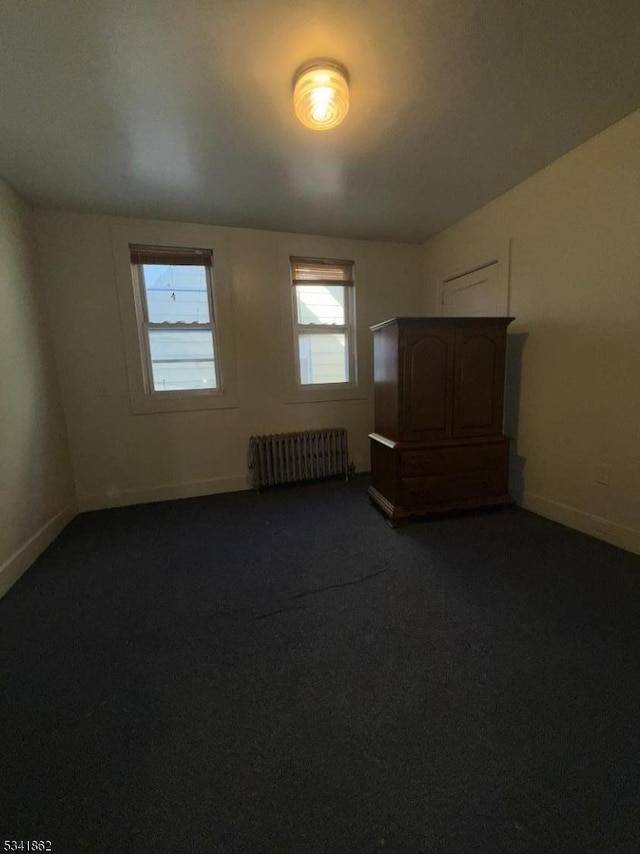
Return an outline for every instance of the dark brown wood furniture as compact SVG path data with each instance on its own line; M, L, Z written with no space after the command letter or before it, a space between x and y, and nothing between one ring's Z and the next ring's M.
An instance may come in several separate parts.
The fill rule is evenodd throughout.
M372 475L369 497L395 524L412 516L433 512L509 503L508 486L509 439L502 435L506 329L513 318L455 318L399 317L373 326L374 344L375 432L370 434Z

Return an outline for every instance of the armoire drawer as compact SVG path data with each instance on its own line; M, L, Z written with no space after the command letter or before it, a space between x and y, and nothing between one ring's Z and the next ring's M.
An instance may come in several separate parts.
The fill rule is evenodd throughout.
M408 507L446 504L477 499L501 496L507 493L507 470L501 469L470 472L462 474L443 474L401 479L401 504Z
M445 447L424 448L417 450L401 450L401 477L413 477L467 473L506 469L508 461L508 441Z

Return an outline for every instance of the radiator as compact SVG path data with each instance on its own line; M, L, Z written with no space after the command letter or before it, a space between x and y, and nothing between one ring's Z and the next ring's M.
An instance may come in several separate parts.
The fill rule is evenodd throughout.
M347 431L343 428L335 428L284 434L276 434L250 437L249 452L249 466L252 477L252 485L258 492L261 487L330 477L343 476L348 480L349 470Z

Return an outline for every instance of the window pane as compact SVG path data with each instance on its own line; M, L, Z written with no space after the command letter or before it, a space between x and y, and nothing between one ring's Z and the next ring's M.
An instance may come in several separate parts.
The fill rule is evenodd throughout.
M209 305L207 293L207 280L205 268L196 266L143 264L145 289L149 319L153 323L171 322L202 323L210 323Z
M149 339L154 391L192 390L197 389L215 389L217 385L214 356L213 339L211 331L189 330L151 330L149 334Z
M297 308L298 324L332 324L345 325L345 288L341 286L295 285Z
M330 333L309 334L301 333L299 337L299 355L301 384L345 383L349 381L346 337L345 333L337 334Z

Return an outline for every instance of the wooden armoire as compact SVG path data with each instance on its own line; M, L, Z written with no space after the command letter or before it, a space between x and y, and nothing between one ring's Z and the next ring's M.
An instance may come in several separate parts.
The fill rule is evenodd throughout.
M506 317L398 317L373 326L374 360L375 432L371 434L371 475L370 498L389 518L392 524L406 521L409 517L433 512L509 503L508 486L509 439L502 435L505 357L507 325L514 319Z

